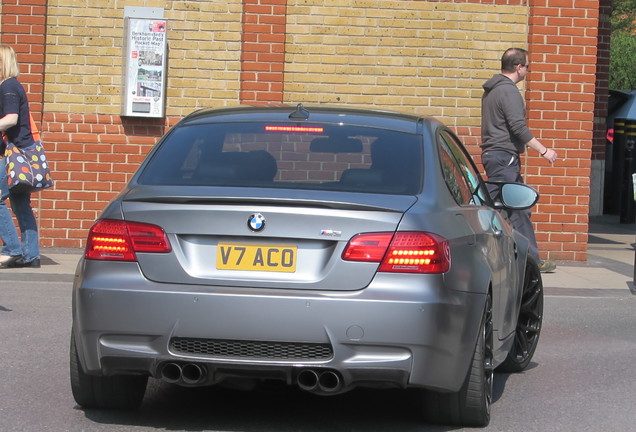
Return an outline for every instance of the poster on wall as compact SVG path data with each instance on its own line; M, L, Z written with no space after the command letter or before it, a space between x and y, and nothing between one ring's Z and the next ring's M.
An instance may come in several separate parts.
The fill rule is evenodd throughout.
M125 23L124 69L123 73L124 93L122 99L122 115L138 117L163 117L165 113L165 97L167 41L166 35L167 27L167 21L162 19L148 19L126 18Z

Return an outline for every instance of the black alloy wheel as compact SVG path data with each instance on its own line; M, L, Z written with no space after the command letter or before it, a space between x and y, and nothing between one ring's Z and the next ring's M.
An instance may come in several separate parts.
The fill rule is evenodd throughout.
M528 260L526 267L520 311L517 322L513 344L505 361L499 366L498 370L504 372L519 372L525 369L529 364L537 347L542 326L544 299L543 285L540 271L537 263L533 260Z

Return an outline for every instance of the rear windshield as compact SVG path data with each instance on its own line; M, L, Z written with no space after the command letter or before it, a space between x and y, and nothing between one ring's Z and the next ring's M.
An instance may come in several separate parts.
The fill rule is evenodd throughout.
M139 178L139 184L153 185L232 186L255 188L278 188L324 190L396 194L415 194L420 190L422 162L421 143L417 136L400 132L374 128L319 125L276 124L270 125L248 123L214 124L199 124L177 126L161 143Z

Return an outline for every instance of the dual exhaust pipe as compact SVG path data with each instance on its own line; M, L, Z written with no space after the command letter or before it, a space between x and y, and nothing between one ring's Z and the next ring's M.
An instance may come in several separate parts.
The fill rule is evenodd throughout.
M338 373L332 370L322 370L304 369L298 374L297 381L299 388L307 392L327 394L337 392L341 389L343 381Z
M195 385L203 383L206 377L207 369L195 363L187 363L183 364L175 363L166 363L161 369L161 378L168 383L178 383L190 385Z
M297 384L301 390L313 393L322 394L331 394L340 391L343 385L343 381L339 373L330 369L325 370L303 369L298 373L297 380ZM170 362L163 365L160 370L160 378L168 383L190 385L199 385L205 383L207 376L207 367L194 363L182 363Z

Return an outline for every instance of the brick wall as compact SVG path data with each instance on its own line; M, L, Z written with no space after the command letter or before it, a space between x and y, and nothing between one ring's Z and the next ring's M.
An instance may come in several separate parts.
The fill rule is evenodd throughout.
M118 115L120 111L120 92L121 88L124 5L104 0L48 0L45 107L47 112ZM147 1L123 2L128 6L163 7L168 24L169 61L166 113L168 117L181 117L196 109L211 106L235 105L239 103L241 59L242 4L240 0L206 1Z
M47 147L47 153L54 169L55 188L39 193L40 231L42 246L73 247L83 246L87 231L106 204L119 192L157 140L173 124L163 119L147 119L123 118L117 115L53 113L46 112L43 119L46 130L43 138Z
M586 258L592 140L593 136L598 24L598 2L548 0L531 6L529 48L532 53L531 60L532 80L528 81L527 102L530 128L536 132L540 140L557 150L561 158L558 162L552 165L531 152L527 159L526 182L537 186L542 196L533 217L537 230L537 239L541 250L546 251L552 259L581 260Z
M611 27L609 18L611 14L612 8L611 0L599 0L599 27L597 40L598 50L598 54L596 76L596 97L595 101L596 105L594 127L593 155L592 156L593 160L605 160L605 140L606 130L605 117L607 116L608 102L610 51L610 45Z
M86 231L105 204L123 187L135 168L159 137L182 116L199 107L271 102L344 104L414 112L437 117L456 129L474 155L478 154L481 84L499 69L500 54L511 45L530 48L532 71L523 86L528 105L530 125L538 137L565 157L553 167L532 153L527 157L526 180L541 191L542 198L533 215L543 255L556 259L585 260L594 106L598 1L466 0L427 1L359 0L251 0L179 2L137 1L134 6L163 7L168 24L169 61L166 118L159 120L123 118L119 116L123 6L104 1L50 0L2 1L2 41L17 34L18 28L9 26L14 16L39 17L45 24L45 63L20 53L23 69L44 65L43 89L30 88L32 105L42 101L44 138L55 173L57 187L39 194L38 206L43 246L82 247ZM29 10L36 3L44 9ZM6 12L12 2L16 9Z
M301 101L332 104L342 103L370 107L409 111L439 118L454 127L478 127L480 123L481 84L499 70L501 53L510 46L526 46L528 26L528 7L519 5L501 6L455 2L410 1L402 2L379 0L327 2L320 0L306 0L288 3L285 84L285 102L293 103Z
M2 44L11 45L16 52L21 63L21 74L20 79L29 95L31 110L36 121L40 121L42 110L42 98L44 86L44 78L43 71L45 59L46 27L46 0L3 0L1 9L0 40Z
M242 70L240 78L241 82L241 88L240 99L242 103L262 104L267 103L282 102L283 96L283 86L285 67L285 40L286 30L287 0L243 0L243 16L241 58Z
M608 106L608 98L610 59L610 42L611 32L610 17L612 9L612 0L599 0L599 26L597 40L598 51L596 75L596 88L595 111L591 168L591 186L590 215L602 215L606 206L604 195L608 188L605 183L606 132L606 121Z

